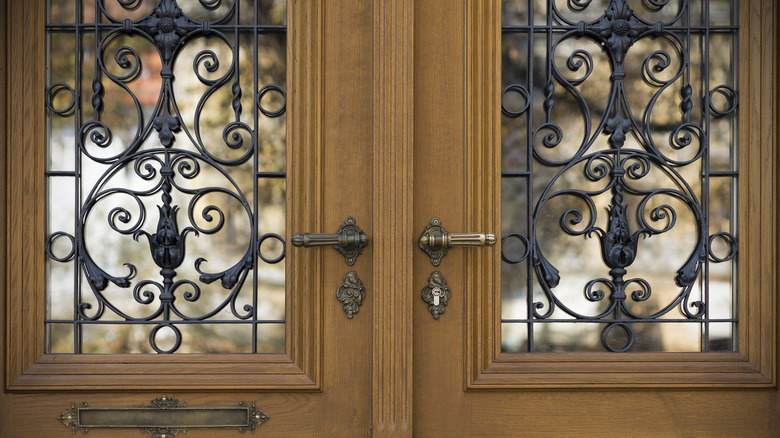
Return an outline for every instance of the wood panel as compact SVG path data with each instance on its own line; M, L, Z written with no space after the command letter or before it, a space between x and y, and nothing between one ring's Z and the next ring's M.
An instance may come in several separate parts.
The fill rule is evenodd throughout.
M331 436L366 437L371 427L372 341L370 334L374 323L377 294L372 268L376 251L373 245L372 205L364 200L370 199L372 171L366 164L372 159L371 142L373 134L370 108L374 99L371 86L372 8L370 2L356 1L341 2L335 8L331 2L324 3L324 19L323 124L323 228L317 232L334 232L350 214L369 237L369 244L351 267L346 265L343 257L332 248L305 249L301 251L316 251L323 260L323 337L321 343L323 375L322 393L318 399L316 417L299 416L288 420L299 423L315 422L314 432L309 436ZM348 320L335 292L349 270L356 270L367 292L358 313Z
M419 236L433 216L439 217L443 226L450 232L489 232L489 229L467 229L465 220L467 208L463 198L470 189L464 175L467 156L464 146L467 142L464 124L467 115L465 34L466 2L433 1L415 3L415 122L414 178L416 189L414 204L415 238ZM485 248L452 248L436 268L419 248L414 255L414 382L414 436L465 436L471 414L464 398L464 380L466 303L470 295L488 293L488 289L468 290L464 271L475 273L465 262L465 252L483 252ZM421 297L421 292L433 270L439 270L450 288L450 297L444 313L435 321Z

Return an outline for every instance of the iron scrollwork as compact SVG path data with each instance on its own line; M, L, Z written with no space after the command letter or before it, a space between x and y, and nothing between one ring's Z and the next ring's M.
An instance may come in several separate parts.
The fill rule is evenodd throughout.
M692 292L705 264L732 260L737 254L737 237L728 231L709 235L708 193L699 194L683 174L696 165L706 169L709 139L705 125L694 118L690 25L686 25L690 9L684 0L670 19L652 22L633 11L626 0L611 0L602 15L591 21L574 21L558 9L558 2L548 1L547 12L553 25L545 34L547 45L546 78L542 90L544 120L534 127L529 137L534 173L539 168L552 175L535 198L527 234L520 232L505 233L502 260L510 265L530 261L545 300L529 302L528 321L566 318L603 323L602 342L606 350L620 352L631 349L635 336L632 322L658 320L678 308L684 320L705 321L707 305ZM555 291L563 275L542 250L551 246L539 232L560 205L565 211L558 216L559 230L567 235L596 239L609 277L591 279L583 286L584 297L592 303L610 300L595 313L584 313L569 306ZM692 226L693 246L673 249L689 254L673 275L679 293L659 309L648 313L636 305L649 299L653 291L649 280L629 275L645 241L673 230L682 214ZM645 84L654 90L640 117L636 115L637 100L626 89L627 60L638 41L652 41L661 47L646 55L639 71ZM571 154L562 148L565 132L554 119L556 87L561 87L582 118L585 134ZM590 41L598 45L607 58L610 69L608 93L593 107L594 93L586 94L580 86L594 73L594 54L577 41ZM670 131L667 143L660 142L651 121L657 101L678 89L680 116ZM701 118L722 117L737 110L737 91L727 85L719 85L705 92ZM503 116L516 119L531 112L531 90L523 83L512 83L505 88L502 96L515 92L526 100L517 110L502 103ZM516 237L526 246L520 258L506 252L506 239ZM712 239L720 239L729 247L724 257L713 257L711 246ZM673 7L667 2L643 2L652 13ZM581 12L592 6L590 1L567 2L572 12ZM710 99L717 92L726 98L727 108L714 108ZM610 341L610 332L624 331L624 342ZM600 217L598 205L606 204L606 218ZM563 68L556 59L567 59ZM591 119L601 111L599 119Z
M115 17L102 1L95 1L94 56L90 109L80 108L75 90L67 84L55 83L47 89L47 107L61 118L84 114L75 139L82 161L103 170L93 185L85 187L74 234L58 231L49 234L46 249L48 257L57 262L76 261L91 292L94 305L85 301L79 303L74 320L82 322L97 322L108 313L130 323L150 323L149 346L158 353L174 353L183 344L178 322L203 322L227 310L237 320L250 321L257 317L256 303L239 305L241 290L250 282L259 258L270 264L282 262L285 253L272 257L262 254L261 244L270 238L285 247L284 237L270 232L259 236L256 204L237 180L233 169L254 167L255 180L263 176L251 159L257 155L262 133L244 121L240 60L239 1L224 5L222 0L199 0L205 11L225 11L217 19L195 20L184 13L176 0L159 0L147 14L137 19ZM90 249L103 244L92 228L106 208L109 231L147 245L151 258L159 270L160 279L140 278L136 263L124 262L125 273L118 273L107 261L94 258ZM198 279L181 278L180 271L195 240L222 233L230 222L243 221L245 236L224 237L235 241L229 245L243 245L242 255L226 267L211 271L205 257L198 257L187 270L197 272ZM191 61L195 82L206 90L197 100L192 122L182 115L174 74L183 52L192 48L199 50ZM222 127L222 146L205 140L204 108L214 96L227 90L231 97L232 120ZM151 59L159 63L160 86L154 107L149 117L133 87ZM123 105L125 116L137 122L129 142L116 142L110 125L102 121L107 105ZM203 286L217 281L228 295L212 309L191 314L176 303L177 297L194 304L205 292ZM106 293L112 287L131 288L134 305L150 309L141 317L125 310ZM286 105L271 111L261 105L262 96L270 92L286 97L280 85L268 84L256 92L257 111L270 118L283 116ZM67 255L55 255L53 247L58 239L67 239L73 246ZM173 333L174 341L171 346L158 346L157 333L163 328ZM205 41L226 48L231 60L225 67L223 52L201 47ZM124 94L122 102L108 101L106 84ZM138 51L133 43L152 45L158 59ZM64 107L54 105L56 94L71 95L73 101ZM135 11L142 2L118 2L124 12ZM157 226L149 224L148 209L157 204ZM285 178L284 172L277 172L272 178ZM262 31L285 32L283 28Z

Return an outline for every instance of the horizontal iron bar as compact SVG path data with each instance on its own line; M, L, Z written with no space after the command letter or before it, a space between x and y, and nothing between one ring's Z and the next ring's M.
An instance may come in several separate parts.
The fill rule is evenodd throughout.
M201 320L170 320L166 321L160 320L153 320L149 321L143 320L98 320L94 321L84 320L47 320L43 321L48 324L71 324L90 325L113 324L143 324L154 325L162 323L179 324L263 324L284 324L286 320L211 320L207 319Z
M45 171L45 175L51 177L76 177L77 175L75 171Z
M643 318L639 319L628 318L624 319L502 319L500 323L523 324L527 324L531 323L535 324L546 323L634 323L721 323L736 323L737 319L685 319L655 319Z
M259 178L286 178L286 172L257 172L256 175Z
M511 178L524 177L528 177L532 175L533 174L529 171L502 171L501 177L506 177Z
M265 25L241 24L237 25L233 24L210 24L210 29L223 31L227 30L231 31L236 30L247 32L257 31L260 33L284 33L288 30L286 25ZM46 30L54 32L70 32L78 28L80 32L88 32L95 29L96 23L50 23L46 25ZM97 25L100 30L109 30L118 29L123 27L123 23L98 23Z
M565 25L535 25L531 26L527 25L502 25L502 33L510 33L527 32L532 29L535 32L547 32L548 30L559 31L562 33L577 29L577 26ZM716 33L736 33L739 26L665 26L663 31L668 31L673 33L678 32L686 32L690 31L696 33L704 33L708 31Z

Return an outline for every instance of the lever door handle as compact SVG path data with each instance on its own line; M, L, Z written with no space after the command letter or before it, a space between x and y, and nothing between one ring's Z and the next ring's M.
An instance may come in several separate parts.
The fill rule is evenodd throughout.
M294 247L300 247L332 246L342 254L345 258L346 263L351 266L355 263L356 258L361 254L363 249L368 243L368 236L357 226L354 218L349 216L336 233L299 233L293 234L291 241Z
M447 254L447 250L453 246L494 246L497 240L495 235L491 233L449 233L441 224L440 218L434 217L419 238L419 246L430 258L431 262L434 266L438 266L442 258Z

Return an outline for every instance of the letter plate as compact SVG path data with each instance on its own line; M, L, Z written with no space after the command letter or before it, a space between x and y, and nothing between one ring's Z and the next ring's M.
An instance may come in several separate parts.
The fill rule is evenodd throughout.
M93 407L84 402L80 407L74 401L70 408L60 415L59 420L73 432L80 431L85 434L90 428L137 428L155 438L171 438L190 429L211 429L232 428L241 432L252 431L270 417L255 407L254 401L250 404L242 402L235 406L190 406L174 398L163 396L137 407Z

